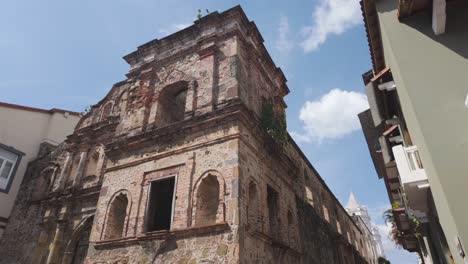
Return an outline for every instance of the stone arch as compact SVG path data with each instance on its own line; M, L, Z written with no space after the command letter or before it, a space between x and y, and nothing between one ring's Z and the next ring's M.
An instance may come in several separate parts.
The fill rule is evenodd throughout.
M326 204L325 203L323 204L322 205L323 216L326 221L329 222L331 221L328 208Z
M175 122L180 121L188 117L192 116L196 107L196 93L197 83L194 77L190 76L179 70L173 70L166 75L166 76L158 86L157 101L155 105L155 117L154 119L157 126L163 126ZM167 113L169 111L164 111L164 109L170 109L174 106L178 106L177 116L176 120L169 120Z
M280 213L281 211L280 205L279 194L274 188L267 184L267 196L266 194L267 199L268 221L268 230L271 237L276 240L281 240L282 229Z
M294 247L296 244L296 225L297 227L296 218L293 212L294 212L292 208L290 206L287 211L287 229L289 242L290 246Z
M111 114L115 103L114 100L111 100L107 102L101 107L100 113L100 117L99 119L100 121L104 120Z
M190 82L195 80L195 78L191 76L188 75L182 71L175 69L174 69L170 71L163 80L164 86L171 85L169 84L175 83L181 81Z
M93 146L89 151L87 157L85 172L84 176L86 177L91 176L100 176L100 175L104 161L105 154L104 153L104 146L101 144L100 144Z
M220 173L214 170L211 170L204 173L199 177L194 186L193 196L192 217L194 226L205 226L225 222L225 203L224 199L226 190L225 189L225 183L224 179Z
M307 186L305 186L305 195L306 201L309 205L314 206L314 202L312 190Z
M66 245L64 255L62 261L63 264L80 263L84 263L87 253L87 244L89 244L89 238L91 230L94 217L94 214L83 219L74 229L72 233L71 237Z
M257 231L259 230L259 225L260 221L259 220L260 216L259 214L260 210L259 205L260 205L259 200L259 191L257 185L254 181L249 182L248 192L247 213L247 217L248 223L252 230Z
M287 212L287 216L288 226L292 226L294 223L294 219L293 214L291 208L289 208Z
M188 83L185 81L180 81L164 86L159 93L158 98L158 103L156 115L156 124L159 126L163 126L167 125L184 120L185 116L187 99L188 87Z
M35 180L34 185L34 189L32 194L32 198L35 199L40 199L45 197L49 192L51 190L55 180L58 167L59 166L49 166L45 168L39 173L39 175Z
M109 201L107 207L103 227L101 235L101 239L107 240L108 239L114 239L119 238L125 236L128 228L128 223L129 221L132 203L128 190L120 190L113 194L113 195Z

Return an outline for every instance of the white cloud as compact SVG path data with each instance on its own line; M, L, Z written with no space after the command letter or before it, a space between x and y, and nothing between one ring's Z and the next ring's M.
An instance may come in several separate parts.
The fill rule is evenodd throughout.
M278 28L278 39L277 37L275 48L282 52L289 52L293 47L293 43L290 38L289 34L290 30L288 19L286 16L281 16L280 21Z
M418 263L417 259L417 255L415 253L411 253L398 246L391 240L390 236L391 226L384 223L383 214L384 211L391 207L390 204L381 204L381 205L368 209L369 213L372 219L372 225L377 228L378 231L381 236L381 240L384 253L387 259L391 261L391 263L408 264L414 263Z
M158 30L158 32L160 35L160 37L164 37L173 33L179 31L188 27L193 24L189 23L179 23L177 24L173 24L167 28L163 28Z
M320 45L324 43L329 35L333 34L337 35L341 34L348 29L362 22L360 6L358 0L320 0L313 12L313 21L311 26L303 28L305 39L301 44L301 45L305 52L315 51Z
M325 139L335 139L340 138L356 130L360 129L360 126L357 114L368 108L368 103L365 95L354 91L346 91L338 89L333 89L315 101L306 101L300 111L299 117L303 124L304 133L291 133L294 138L300 142L311 142L313 141L320 142Z
M384 252L390 252L398 249L394 242L391 240L389 234L390 236L391 227L390 225L382 224L372 224L376 227L380 234L382 239L382 245Z

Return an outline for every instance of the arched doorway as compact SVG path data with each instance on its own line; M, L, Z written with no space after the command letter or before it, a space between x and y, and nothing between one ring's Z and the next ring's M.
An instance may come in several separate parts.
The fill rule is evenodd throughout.
M81 222L75 229L68 243L67 244L62 263L65 264L83 264L86 258L88 250L89 244L89 239L92 227L94 215L88 217Z
M78 240L77 240L75 248L73 254L72 264L80 264L84 263L85 258L86 258L89 245L89 238L91 230L91 225L88 226L81 234Z

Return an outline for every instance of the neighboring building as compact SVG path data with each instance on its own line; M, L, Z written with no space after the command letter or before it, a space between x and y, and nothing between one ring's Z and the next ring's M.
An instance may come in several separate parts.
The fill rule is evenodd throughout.
M12 208L29 162L46 153L48 148L52 148L65 140L66 136L71 134L80 118L80 114L70 111L58 109L53 109L47 110L24 106L0 102L0 238L9 219Z
M34 168L24 181L10 222L0 243L0 263L88 263L371 263L362 232L347 213L285 130L285 105L283 98L289 92L284 75L274 64L263 44L263 40L254 23L249 21L239 6L220 13L214 12L196 21L194 25L162 39L148 42L124 58L131 66L126 80L116 83L107 95L82 118L62 149L51 153L49 162L33 163Z
M384 253L380 234L377 228L372 224L370 215L369 215L367 207L362 206L358 203L354 193L351 192L349 197L348 202L345 208L348 213L355 221L361 229L367 238L368 244L367 243L368 250L372 255L376 263L378 263L378 257L385 257Z
M425 263L468 263L465 249L468 244L468 211L466 191L468 180L466 173L468 169L468 123L464 122L468 117L467 87L465 77L468 70L468 1L422 0L395 1L391 0L363 0L361 3L371 56L373 69L363 75L370 109L359 115L373 161L379 177L384 179L403 246L408 250L419 252Z

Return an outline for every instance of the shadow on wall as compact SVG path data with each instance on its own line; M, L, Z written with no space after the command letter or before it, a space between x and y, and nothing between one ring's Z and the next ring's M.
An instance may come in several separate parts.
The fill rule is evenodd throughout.
M468 58L468 5L468 1L449 1L446 6L446 28L445 33L439 35L435 35L432 29L432 10L423 11L414 15L407 19L403 19L401 22L410 27L422 33L426 36L437 42L458 54L464 58Z

